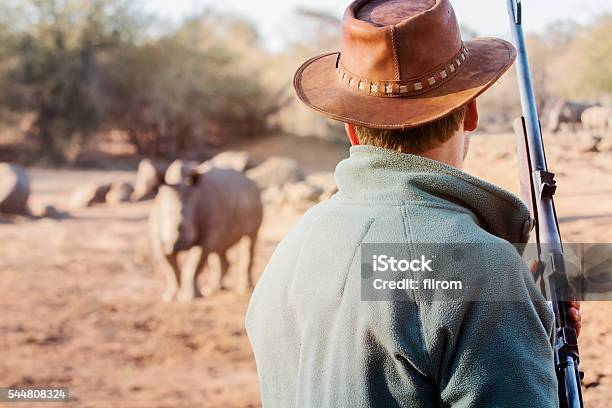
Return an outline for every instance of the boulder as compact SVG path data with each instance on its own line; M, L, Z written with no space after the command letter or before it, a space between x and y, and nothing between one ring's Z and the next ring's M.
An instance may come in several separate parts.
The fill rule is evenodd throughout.
M55 206L47 204L48 205L35 205L31 211L31 215L36 218L45 218L58 219L67 218L69 215L58 210Z
M547 130L553 133L558 132L564 124L575 126L580 124L583 112L593 106L592 104L560 100L554 106L549 114Z
M319 173L314 173L310 175L306 178L306 182L311 185L322 189L322 193L319 197L319 201L325 200L329 198L338 191L334 173L330 172L321 172Z
M133 201L142 201L154 198L157 193L160 182L163 178L169 164L161 162L157 163L149 159L144 159L139 163L137 172L136 181L133 192L130 198Z
M296 160L284 157L271 157L259 166L246 172L247 176L257 183L260 188L264 190L274 185L281 186L290 183L295 183L304 180L304 175L300 166Z
M602 139L599 143L597 149L601 152L612 152L612 135L608 135Z
M104 203L106 200L106 196L111 188L111 183L97 183L93 182L79 187L73 191L69 201L69 207L74 210L89 207L97 203Z
M28 214L28 202L30 191L30 184L28 176L24 169L18 165L6 163L0 163L0 213L15 214Z
M130 183L124 182L118 182L112 184L110 189L106 195L105 198L106 203L113 205L120 203L126 202L130 201L130 198L134 191L134 187Z
M244 172L252 167L250 156L247 152L235 151L228 151L220 153L211 159L211 162L214 167L225 169L231 169L240 172Z
M281 206L285 203L285 195L282 189L277 185L273 185L263 191L262 196L262 201L264 205Z
M323 194L324 190L320 187L314 186L305 182L297 182L299 183L289 184L285 185L283 190L285 194L285 198L287 202L291 204L310 203L314 203L319 201L319 197Z
M585 129L600 133L605 133L610 130L609 125L610 121L612 118L612 108L606 107L597 106L588 109L583 112L582 117L582 123Z
M192 176L206 172L211 166L210 162L207 162L200 164L194 161L184 160L175 160L167 169L165 173L164 180L166 184L173 185L183 184L192 185Z
M578 138L579 143L577 148L579 152L584 153L596 152L599 151L598 147L600 143L601 137L593 136L589 131L585 131L581 133L579 140Z

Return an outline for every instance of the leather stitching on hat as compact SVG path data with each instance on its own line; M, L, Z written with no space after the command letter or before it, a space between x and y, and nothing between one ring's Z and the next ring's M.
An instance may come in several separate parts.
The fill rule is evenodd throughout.
M446 83L459 74L466 65L469 58L469 53L466 46L463 44L456 55L445 64L441 64L429 72L419 77L406 80L399 80L388 81L367 79L351 73L344 66L340 57L337 70L339 79L343 84L356 92L363 93L373 96L386 97L406 97L419 95L430 91ZM396 70L398 63L394 45L394 57L396 64ZM391 33L393 42L394 35L392 29Z

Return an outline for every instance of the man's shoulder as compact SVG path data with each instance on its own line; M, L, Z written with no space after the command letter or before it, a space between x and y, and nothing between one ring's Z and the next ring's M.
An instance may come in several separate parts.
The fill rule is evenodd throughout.
M493 244L509 244L506 240L493 234L489 225L468 207L453 203L446 203L422 201L409 201L404 204L403 211L408 227L412 234L412 239L419 242L454 243Z
M472 211L455 204L443 205L437 202L412 201L357 203L346 200L333 199L310 207L284 240L290 241L304 238L313 228L319 231L323 228L328 235L318 235L321 240L332 240L336 234L342 235L346 227L356 224L369 225L367 233L360 237L366 242L387 243L417 242L452 243L508 244L505 240L490 233Z

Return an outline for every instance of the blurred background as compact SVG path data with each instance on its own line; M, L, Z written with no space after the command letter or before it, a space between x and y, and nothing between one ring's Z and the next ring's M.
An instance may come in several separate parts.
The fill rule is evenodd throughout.
M291 80L294 70L304 60L317 53L338 49L340 21L344 3L336 0L319 11L296 1L279 4L263 1L248 6L242 2L229 2L227 6L213 3L122 1L29 1L4 0L0 7L0 108L3 137L0 158L27 162L88 165L92 154L108 141L121 142L125 155L154 155L172 157L223 145L245 138L251 140L278 133L343 140L341 128L303 110L292 97ZM542 9L542 3L526 4L530 54L542 113L550 111L559 99L586 102L609 102L612 85L609 36L612 29L612 18L603 12L612 8L604 2L558 1L553 10ZM482 99L483 130L507 130L519 107L513 72ZM463 21L464 38L491 35L507 37L504 5L482 7L464 0L455 2L459 18Z
M259 275L279 240L310 206L328 198L335 190L333 169L349 152L342 125L322 118L301 106L293 97L291 79L298 66L314 54L338 50L341 17L347 1L245 1L1 0L0 13L0 386L66 386L72 390L71 406L188 407L259 406L256 371L242 323L250 295L231 290L238 274L231 266L228 278L230 290L211 294L190 304L162 303L163 279L152 259L147 224L157 186L153 181L175 159L207 161L242 172L260 186L266 212L255 255L255 271ZM562 233L567 242L612 242L612 32L612 5L606 0L560 0L553 3L524 0L530 57L551 169L557 172L560 187L557 202ZM475 135L467 171L514 191L519 192L512 122L521 112L513 69L479 100L482 127ZM612 393L612 363L608 351L612 346L611 303L586 302L581 345L586 376L584 393L589 407L607 407ZM509 37L504 2L456 0L454 4L465 39L481 36ZM200 285L208 287L211 273L204 272Z

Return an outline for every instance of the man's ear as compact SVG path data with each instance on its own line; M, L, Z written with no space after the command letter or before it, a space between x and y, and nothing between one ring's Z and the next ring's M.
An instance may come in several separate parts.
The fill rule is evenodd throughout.
M355 130L354 125L347 123L345 125L345 129L351 143L354 146L360 145L360 143L356 134Z
M464 130L468 132L473 132L478 128L479 120L479 114L476 100L473 100L466 105L466 112L464 122Z

